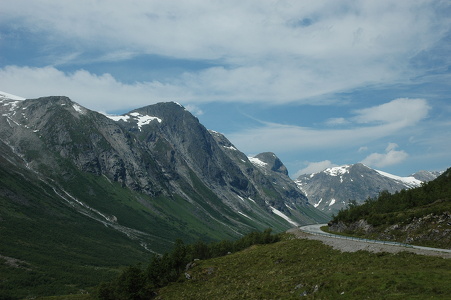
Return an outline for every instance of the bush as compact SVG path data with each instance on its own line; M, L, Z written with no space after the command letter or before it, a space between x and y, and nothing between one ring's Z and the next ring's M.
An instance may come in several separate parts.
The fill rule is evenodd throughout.
M151 259L149 264L145 270L138 266L132 266L125 269L117 278L110 282L103 283L99 286L97 295L99 299L108 300L138 300L151 299L155 294L155 290L178 280L184 271L187 264L195 259L205 259L227 255L228 253L242 250L256 244L267 244L276 242L280 240L280 235L272 235L272 229L267 229L262 232L252 232L236 241L229 241L225 240L208 245L201 241L191 245L185 245L181 239L176 240L174 248L172 252L161 255L154 255Z

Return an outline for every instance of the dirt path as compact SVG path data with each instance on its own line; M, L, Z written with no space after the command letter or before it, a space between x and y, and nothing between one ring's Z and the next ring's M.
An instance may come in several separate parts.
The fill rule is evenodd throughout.
M412 252L421 255L437 256L445 258L451 258L451 253L434 251L435 250L419 249L411 248L393 245L369 243L364 241L357 240L353 240L338 238L331 236L320 235L307 233L302 231L298 228L293 228L287 231L287 232L295 235L297 238L304 239L318 240L323 242L323 243L343 252L355 252L361 250L369 251L374 253L383 252L396 253L404 251Z

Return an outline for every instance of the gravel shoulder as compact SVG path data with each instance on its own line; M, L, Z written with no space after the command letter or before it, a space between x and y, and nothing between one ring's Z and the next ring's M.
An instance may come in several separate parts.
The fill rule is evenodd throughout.
M377 253L380 252L396 253L404 251L410 252L421 255L436 256L449 259L451 257L451 253L434 251L435 250L418 249L400 246L383 244L378 244L357 240L352 240L332 237L332 236L319 235L307 233L302 231L298 228L292 228L286 232L293 234L297 238L301 239L305 239L318 240L323 242L323 243L343 252L355 252L361 250Z

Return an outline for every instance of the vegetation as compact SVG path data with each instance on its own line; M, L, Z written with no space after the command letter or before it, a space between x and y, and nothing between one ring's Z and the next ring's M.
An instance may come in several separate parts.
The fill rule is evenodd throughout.
M355 201L351 201L348 207L339 211L337 215L333 216L332 223L339 223L350 224L361 220L365 220L374 227L368 237L380 238L382 232L391 226L398 228L417 222L423 222L415 233L416 236L424 235L428 232L433 231L442 231L447 229L451 229L449 217L451 210L451 169L449 169L435 180L425 183L420 187L408 190L404 190L391 194L386 191L381 192L378 197L373 199L369 198L361 205L357 205ZM442 239L436 238L436 241L421 241L417 244L428 246L443 247L450 247L448 235L448 239ZM393 231L391 239L402 241L406 241L406 235L399 231ZM356 231L351 230L346 233L363 234L368 235L368 232ZM410 238L415 241L415 236ZM430 222L425 222L426 218Z
M131 266L125 269L118 277L111 281L100 285L98 293L99 299L109 300L126 299L149 299L156 295L156 290L180 279L189 264L194 265L194 261L202 260L222 256L248 248L252 245L273 243L279 241L280 236L271 234L272 229L268 229L263 232L253 232L235 241L229 241L225 240L217 243L207 244L201 241L191 245L185 245L182 240L178 239L172 252L166 253L162 256L154 255L151 260L149 265L145 268L138 266Z
M405 252L394 254L360 251L353 253L342 253L318 241L290 239L288 235L284 240L274 244L253 246L243 251L217 258L198 261L194 267L187 271L190 279L183 278L157 291L156 299L299 299L302 295L307 299L396 299L447 299L451 292L449 284L451 277L451 260L434 257L421 256Z

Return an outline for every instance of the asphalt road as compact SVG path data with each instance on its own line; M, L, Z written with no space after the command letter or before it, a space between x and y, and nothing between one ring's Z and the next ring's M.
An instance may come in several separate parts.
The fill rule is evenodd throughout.
M381 244L394 246L405 247L427 251L433 251L440 252L451 253L451 249L444 249L427 247L410 245L409 244L405 244L394 242L374 240L364 239L333 234L322 231L320 228L328 224L314 224L312 225L308 225L299 227L300 230L307 233L326 236L331 238L344 239L349 239L363 243L376 244Z

